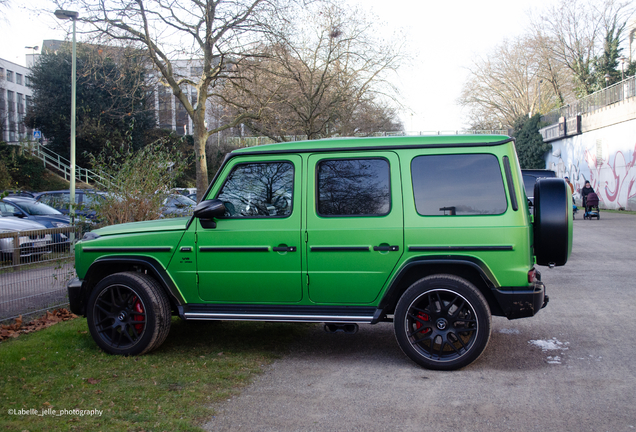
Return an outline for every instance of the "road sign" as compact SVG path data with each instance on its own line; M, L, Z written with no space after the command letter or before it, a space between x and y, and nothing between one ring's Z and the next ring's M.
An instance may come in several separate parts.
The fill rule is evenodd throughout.
M36 139L36 140L41 138L42 137L41 135L41 131L37 130L34 130L33 133L33 138Z

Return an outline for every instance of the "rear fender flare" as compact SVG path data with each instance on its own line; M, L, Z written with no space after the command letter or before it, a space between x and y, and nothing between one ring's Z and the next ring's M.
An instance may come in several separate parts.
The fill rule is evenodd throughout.
M379 310L390 311L394 308L403 292L416 280L431 274L448 273L462 276L461 273L469 272L478 275L479 281L470 281L478 286L486 298L491 308L493 315L499 315L503 313L492 292L499 287L493 274L483 262L473 257L461 256L431 256L414 258L403 265L392 280L388 288L385 292L378 306ZM445 267L451 267L455 272L441 269Z

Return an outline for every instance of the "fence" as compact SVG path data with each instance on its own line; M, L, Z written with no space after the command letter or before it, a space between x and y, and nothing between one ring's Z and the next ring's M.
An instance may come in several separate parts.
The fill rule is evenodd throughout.
M541 121L546 124L553 124L558 123L560 117L564 117L568 119L582 114L591 113L597 110L632 97L636 96L636 76L632 76L620 82L585 97L571 104L552 111L542 116Z
M17 232L0 233L0 321L11 319L21 315L29 315L51 308L68 304L66 285L75 275L74 254L69 240L73 231L77 239L82 237L81 230L70 227Z

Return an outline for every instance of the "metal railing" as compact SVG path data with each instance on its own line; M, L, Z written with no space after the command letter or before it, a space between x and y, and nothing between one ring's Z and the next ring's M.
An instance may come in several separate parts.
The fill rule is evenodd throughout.
M26 151L31 155L43 161L45 168L52 168L61 173L65 180L69 181L71 174L70 161L37 142L31 141L14 143L20 147L22 151ZM112 176L85 168L80 167L76 165L75 170L75 179L90 184L98 185L104 188L108 188L113 180Z
M0 322L20 316L29 315L51 308L63 306L68 303L66 284L75 276L74 259L74 252L69 240L71 232L75 232L76 238L81 238L81 228L66 227L61 228L4 233L0 233Z
M636 96L636 76L632 76L620 82L585 97L573 103L554 110L542 116L541 121L546 124L553 124L558 123L559 118L563 117L567 119L583 114L592 113L600 109Z

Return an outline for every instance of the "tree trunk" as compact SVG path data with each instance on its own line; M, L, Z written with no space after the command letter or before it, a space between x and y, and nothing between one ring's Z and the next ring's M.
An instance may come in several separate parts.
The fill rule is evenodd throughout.
M197 201L199 202L204 198L204 194L209 186L206 152L207 132L204 119L205 111L200 109L196 109L193 119L194 133L193 140L194 138L196 177Z

